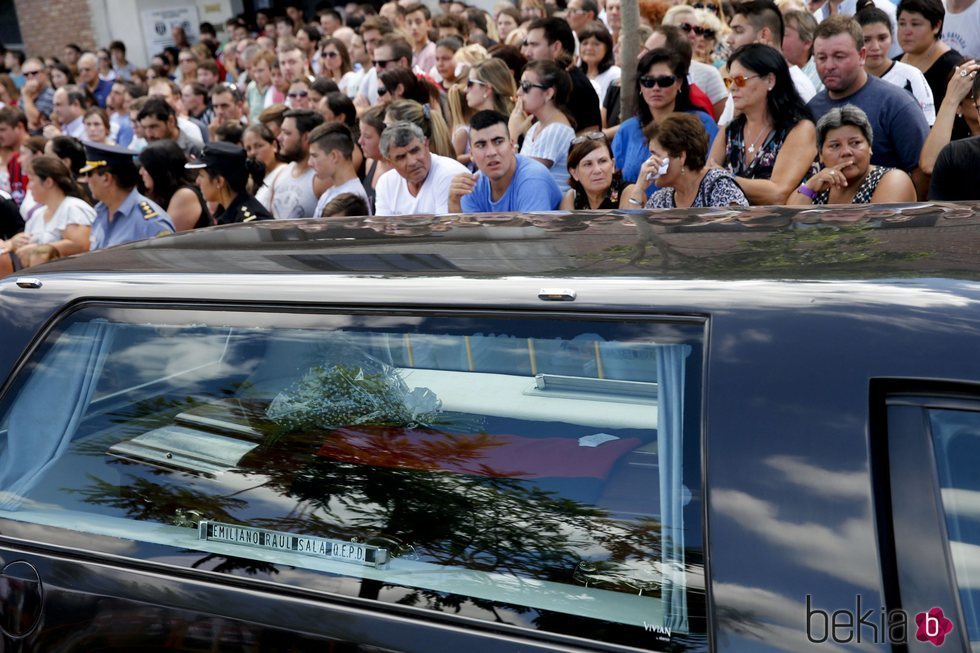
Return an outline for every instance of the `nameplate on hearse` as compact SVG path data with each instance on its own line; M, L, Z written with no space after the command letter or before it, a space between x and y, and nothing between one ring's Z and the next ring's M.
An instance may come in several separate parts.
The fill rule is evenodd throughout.
M387 549L371 545L348 541L278 532L259 528L202 520L199 524L199 539L203 540L233 544L268 550L280 551L379 568L390 560Z

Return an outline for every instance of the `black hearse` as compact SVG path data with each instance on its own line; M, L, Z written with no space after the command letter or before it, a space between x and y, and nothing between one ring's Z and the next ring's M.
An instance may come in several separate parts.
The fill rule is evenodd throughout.
M0 627L4 650L377 651L685 651L978 650L980 638L980 215L971 204L877 207L423 217L277 222L209 229L56 261L0 281L0 568Z

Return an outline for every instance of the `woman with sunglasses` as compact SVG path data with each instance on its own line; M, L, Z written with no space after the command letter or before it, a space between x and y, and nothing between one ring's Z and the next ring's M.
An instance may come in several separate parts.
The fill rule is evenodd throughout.
M635 83L638 100L638 111L636 116L623 122L612 143L613 156L625 180L632 182L637 180L641 166L650 156L648 146L649 140L642 131L651 124L660 122L672 113L681 112L692 114L702 123L709 137L709 146L719 128L709 115L695 108L690 101L686 64L679 54L665 48L657 48L645 54L637 64L637 74Z
M591 132L572 139L567 158L567 167L569 175L569 190L564 193L559 209L564 210L601 210L621 208L621 203L626 208L626 200L623 190L626 185L622 180L621 174L616 170L607 138L602 132Z
M713 147L709 158L711 162L732 172L751 203L755 205L782 205L809 173L817 153L815 131L811 113L797 91L784 57L769 45L749 44L736 50L729 59L729 83L736 116L723 130Z
M518 142L522 135L524 140L520 150L521 154L535 159L550 169L553 178L563 192L568 189L568 174L566 163L569 143L576 136L567 111L567 103L571 94L572 84L569 73L550 60L537 60L529 63L524 69L517 94L518 98L509 120L509 132L513 142Z
M731 174L726 170L707 166L708 136L701 122L689 114L675 113L656 123L650 125L644 132L649 138L649 156L642 166L637 182L624 190L627 208L687 208L748 206L748 201ZM648 188L655 182L659 189L644 203Z
M510 70L502 60L494 58L479 63L469 69L464 98L460 98L461 93L452 88L449 94L450 113L453 123L452 141L457 160L465 165L469 164L469 117L482 110L494 110L505 115L510 115L513 109L516 92L516 84Z
M668 10L662 24L675 27L680 30L690 43L692 51L689 73L693 83L707 95L713 107L713 117L717 120L721 116L728 97L721 74L713 62L703 62L703 54L708 47L705 39L707 35L717 38L713 30L703 28L699 23L706 12L699 10L695 10L686 5L676 5Z
M581 69L591 81L601 102L604 99L610 84L621 78L621 68L614 63L614 47L611 35L602 22L594 21L589 24L578 34L580 46Z
M347 93L349 82L357 75L353 71L350 55L344 42L336 38L328 37L321 42L320 75L336 81L339 91Z

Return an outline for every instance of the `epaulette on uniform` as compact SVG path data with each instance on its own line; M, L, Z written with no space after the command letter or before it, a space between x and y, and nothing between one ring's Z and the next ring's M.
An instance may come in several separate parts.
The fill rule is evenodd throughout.
M250 212L247 206L243 205L239 208L242 214L242 222L248 222L257 219L258 216L255 215Z
M146 201L138 203L143 215L144 219L148 220L157 216L158 215L152 207Z

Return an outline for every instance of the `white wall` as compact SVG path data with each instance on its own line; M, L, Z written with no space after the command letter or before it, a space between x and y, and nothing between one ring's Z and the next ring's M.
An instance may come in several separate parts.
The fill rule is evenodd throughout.
M143 32L143 20L142 11L150 9L170 9L181 6L196 6L198 10L198 22L211 22L220 32L226 19L242 11L242 0L89 0L92 16L94 36L99 45L106 45L113 40L122 40L127 48L127 57L135 66L142 67L149 65L146 45L151 40Z

